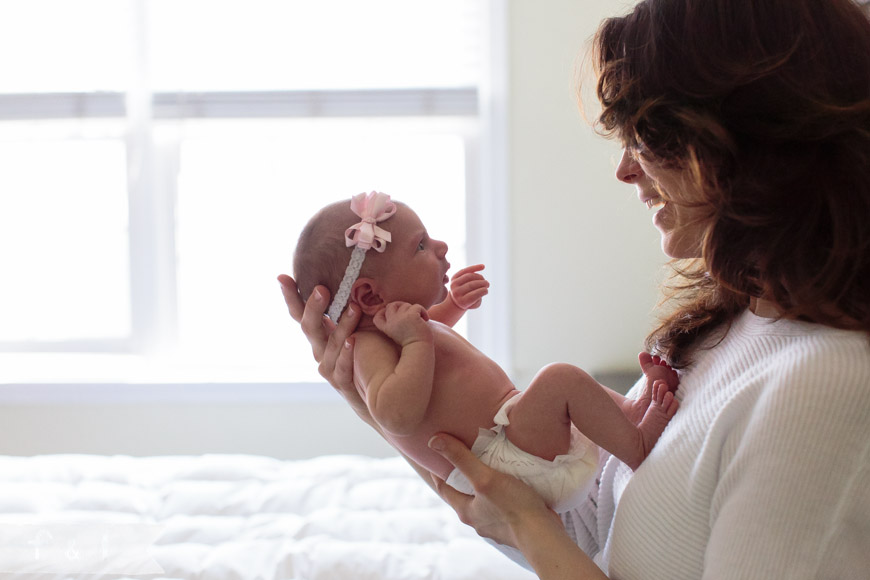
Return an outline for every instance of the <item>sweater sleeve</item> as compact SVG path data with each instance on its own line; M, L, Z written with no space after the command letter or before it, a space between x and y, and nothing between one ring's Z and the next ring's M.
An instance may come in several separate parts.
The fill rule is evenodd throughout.
M717 580L745 578L788 579L865 578L870 566L870 429L870 375L865 364L857 368L849 353L799 355L770 372L763 394L747 409L738 412L743 425L734 429L723 446L721 469L710 512L710 537L705 556L704 578Z

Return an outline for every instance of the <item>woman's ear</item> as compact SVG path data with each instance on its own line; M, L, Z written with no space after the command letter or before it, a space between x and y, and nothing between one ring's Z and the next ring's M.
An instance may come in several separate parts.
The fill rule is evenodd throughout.
M384 301L380 294L376 283L373 279L365 278L358 278L352 287L350 295L350 299L359 305L363 313L370 316L374 316L377 312L384 305Z

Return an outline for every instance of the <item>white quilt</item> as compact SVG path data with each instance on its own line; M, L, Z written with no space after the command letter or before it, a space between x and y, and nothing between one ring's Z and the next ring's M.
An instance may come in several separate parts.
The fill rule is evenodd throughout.
M359 579L528 580L535 577L506 558L459 522L454 512L439 499L401 459L376 459L354 456L329 456L293 462L240 454L136 458L125 456L54 455L30 457L0 456L0 578L46 580L50 578L110 578L127 577L196 580L348 580Z

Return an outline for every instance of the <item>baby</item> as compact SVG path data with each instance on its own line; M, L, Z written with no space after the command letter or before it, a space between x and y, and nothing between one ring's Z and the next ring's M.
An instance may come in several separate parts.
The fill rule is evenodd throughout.
M599 445L634 469L642 463L679 406L673 395L678 383L676 372L657 358L643 352L638 359L647 382L639 399L631 400L602 386L581 369L567 364L551 364L540 371L524 391L517 390L502 369L450 328L468 309L478 307L489 286L480 273L482 265L468 267L455 274L448 292L447 244L430 238L419 217L406 205L393 202L387 194L373 192L325 207L312 218L302 232L294 256L294 273L302 297L306 300L316 285L326 285L334 298L327 315L336 322L350 299L362 312L354 343L354 384L385 437L399 451L461 491L472 494L471 486L444 458L429 449L426 442L437 432L447 432L459 438L488 465L527 481L555 511L565 511L581 500L588 482L597 471Z

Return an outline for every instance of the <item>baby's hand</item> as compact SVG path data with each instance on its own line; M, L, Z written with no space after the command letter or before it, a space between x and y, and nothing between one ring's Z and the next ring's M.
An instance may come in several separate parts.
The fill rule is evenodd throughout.
M376 327L399 345L403 347L413 342L422 341L432 341L432 331L427 323L429 316L425 308L419 305L402 302L391 302L378 312L373 320Z
M488 293L489 283L479 272L486 267L482 264L477 264L465 268L458 271L452 278L449 296L456 306L463 310L473 309L477 308L481 305L483 296Z

